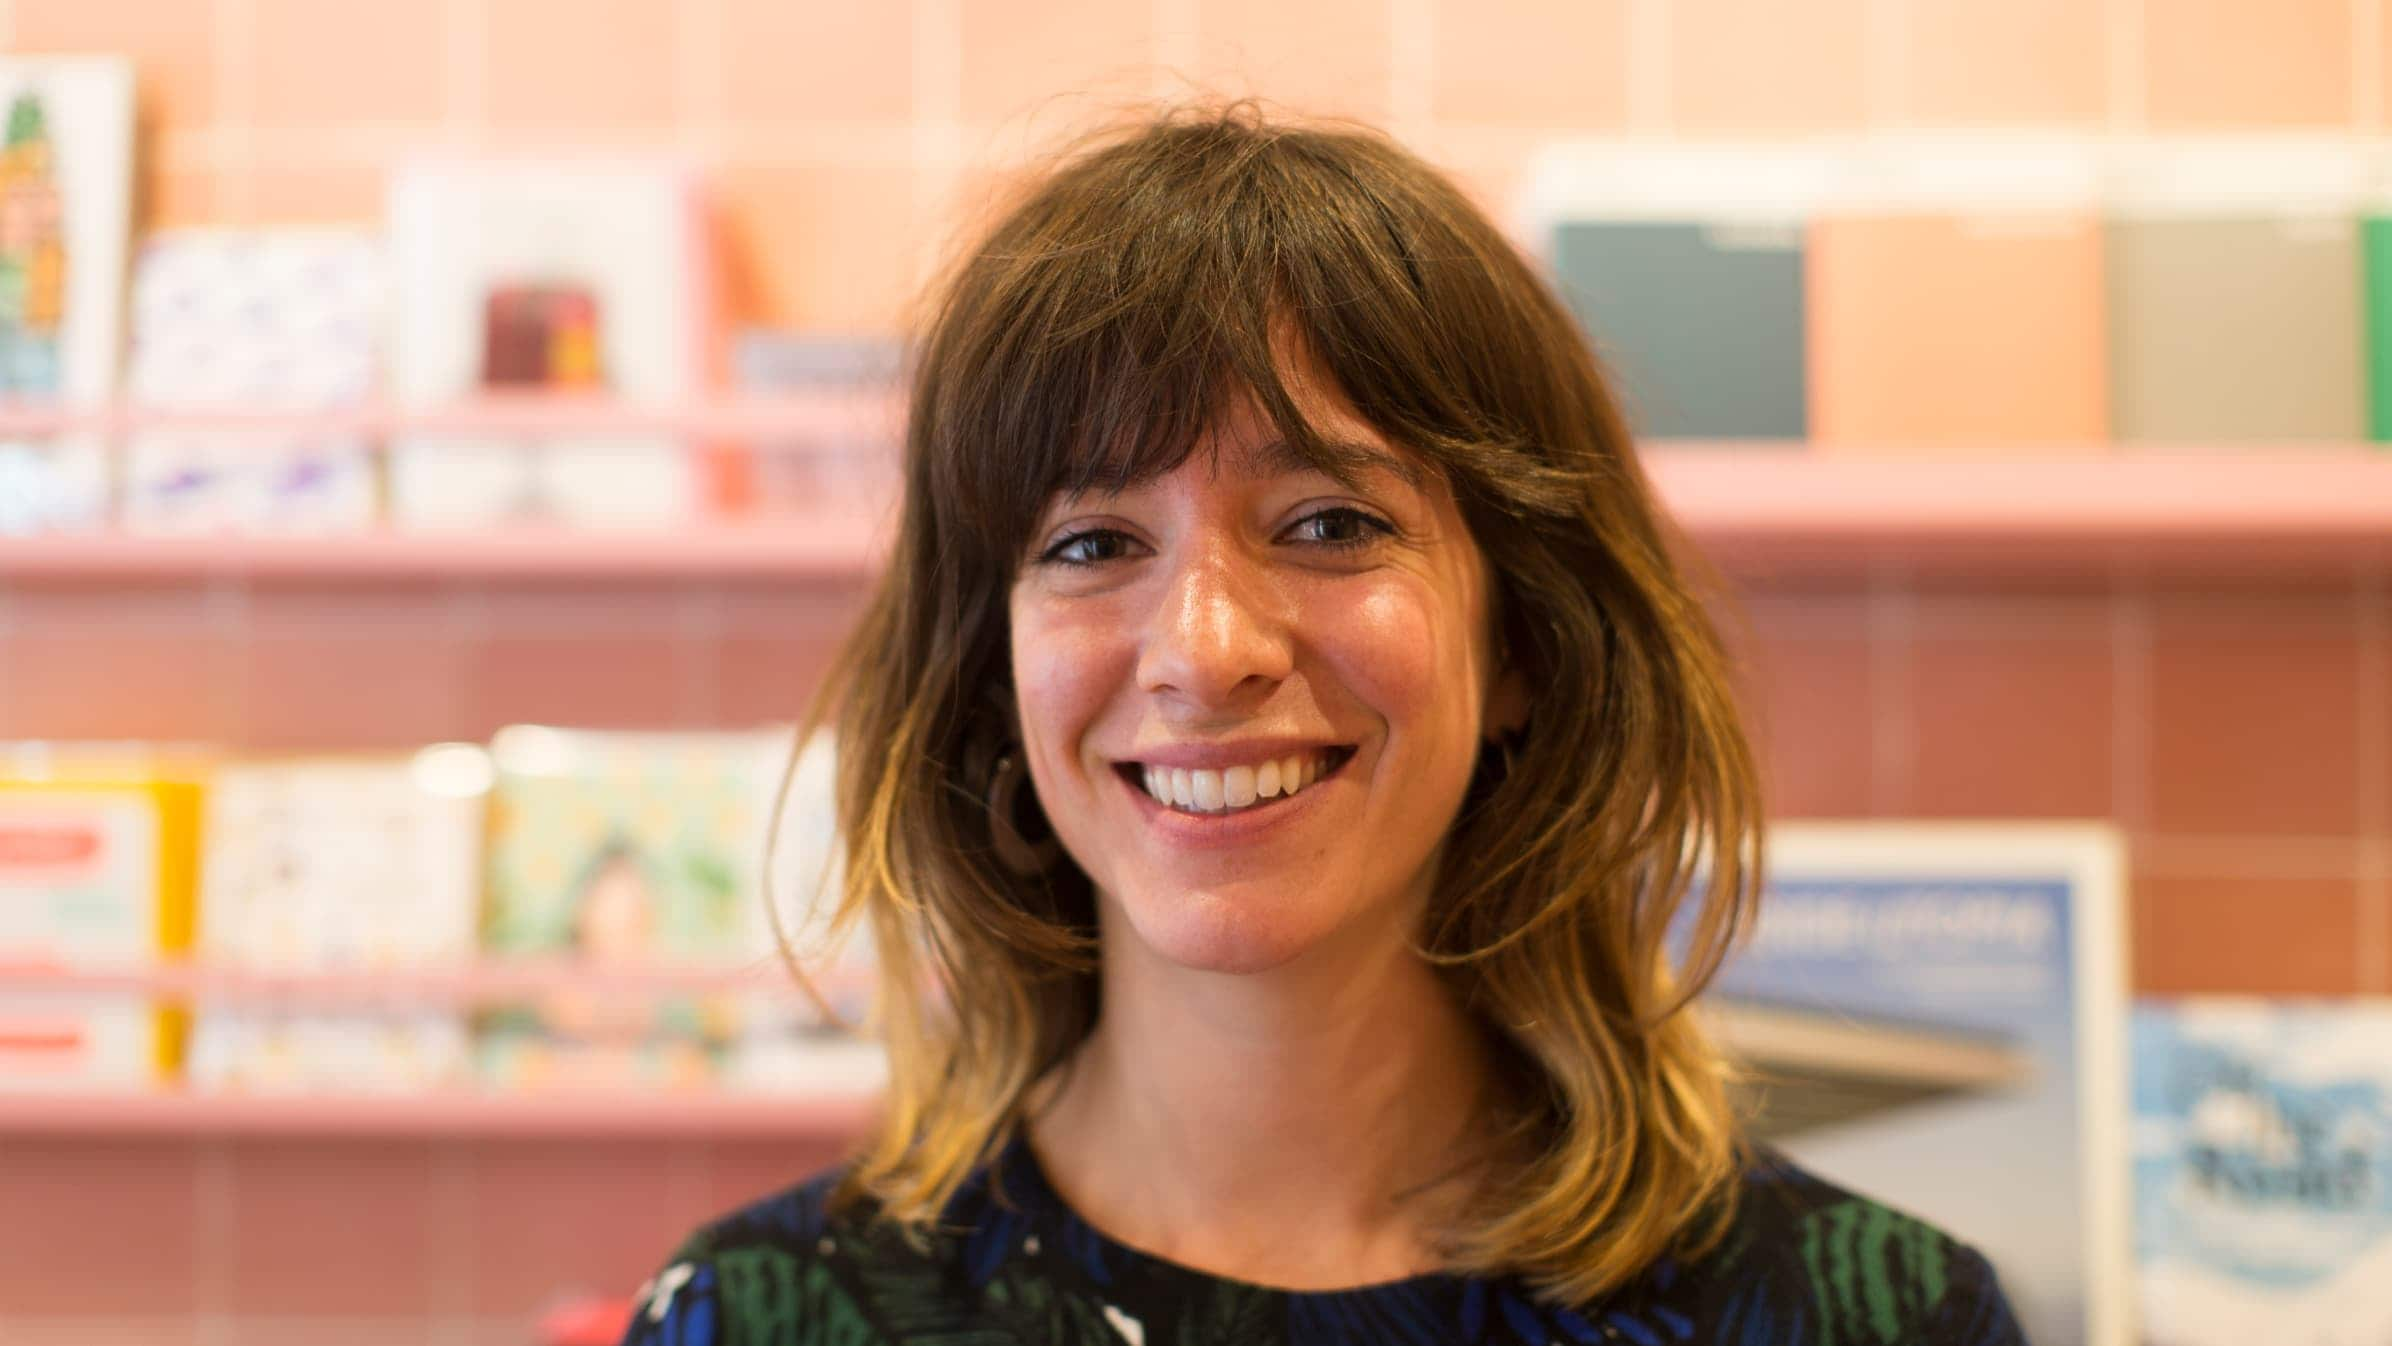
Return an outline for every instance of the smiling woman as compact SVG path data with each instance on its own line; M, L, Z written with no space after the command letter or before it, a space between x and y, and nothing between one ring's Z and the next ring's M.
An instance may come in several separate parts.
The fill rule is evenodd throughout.
M1805 1175L1741 1140L1715 1055L1685 1010L1751 916L1760 847L1758 793L1715 636L1682 574L1605 383L1573 322L1528 265L1444 178L1376 133L1274 125L1242 106L1173 112L1075 149L959 260L920 339L908 412L905 512L891 569L827 696L839 733L845 919L868 923L882 956L889 1108L854 1162L699 1230L645 1295L633 1342L1870 1342L2012 1343L2017 1332L1983 1259L1934 1229Z

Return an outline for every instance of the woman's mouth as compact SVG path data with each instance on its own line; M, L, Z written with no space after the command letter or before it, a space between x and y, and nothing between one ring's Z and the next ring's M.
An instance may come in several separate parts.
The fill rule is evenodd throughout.
M1335 773L1356 753L1352 746L1339 746L1312 750L1217 769L1169 767L1132 762L1115 764L1122 776L1161 805L1178 812L1201 815L1221 815L1262 807L1295 795Z

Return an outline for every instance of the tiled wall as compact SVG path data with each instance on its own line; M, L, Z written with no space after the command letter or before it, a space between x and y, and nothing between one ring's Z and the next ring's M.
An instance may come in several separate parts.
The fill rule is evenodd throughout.
M17 51L122 50L138 58L144 91L143 221L148 225L371 221L384 169L415 148L619 145L681 149L709 165L720 193L733 312L747 319L857 332L891 329L948 236L1033 145L1112 98L1212 87L1385 122L1499 207L1539 139L1583 130L1697 136L1977 124L2161 131L2256 128L2385 129L2388 0L919 0L845 4L731 0L0 0L0 44ZM2113 816L2133 836L2135 983L2143 991L2392 992L2392 593L2380 571L2328 586L1956 588L1890 576L1843 586L1751 588L1742 647L1777 811L1786 816ZM630 1286L690 1221L811 1167L822 1151L800 1144L38 1139L0 1132L0 1339L49 1342L526 1341L525 1316L554 1292ZM0 582L0 735L206 736L261 749L382 746L479 735L512 718L703 726L791 714L856 608L853 589L730 584Z
M408 747L441 740L481 740L504 724L527 721L609 727L696 727L784 722L797 717L861 598L856 585L499 584L386 581L281 583L188 582L38 584L0 579L0 737L188 739L277 753Z
M539 1316L581 1296L629 1294L704 1219L753 1200L831 1162L836 1148L822 1141L713 1141L163 1138L98 1140L7 1135L0 1159L0 1341L29 1346L536 1346Z
M1775 811L1783 816L2115 819L2130 836L2134 988L2140 992L2392 993L2392 591L2379 571L2350 585L2291 589L2264 584L2194 589L2123 583L2063 589L1922 586L1889 579L1856 589L1747 592L1743 640Z
M919 277L1008 163L1116 98L1208 90L1259 93L1299 109L1359 116L1387 124L1496 202L1509 192L1529 148L1551 134L1630 131L1663 135L1798 134L1888 126L1998 125L2176 131L2305 127L2373 131L2387 125L2385 0L1306 0L881 0L853 5L809 0L519 0L12 0L0 5L0 46L19 51L125 50L138 59L144 92L144 220L162 224L367 220L378 214L382 170L423 146L534 149L596 142L684 150L710 166L723 197L736 308L748 316L816 327L883 330L898 321Z

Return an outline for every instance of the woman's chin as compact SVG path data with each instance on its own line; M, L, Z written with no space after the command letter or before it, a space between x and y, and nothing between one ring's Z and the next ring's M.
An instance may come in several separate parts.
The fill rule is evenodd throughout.
M1267 972L1293 961L1327 937L1333 924L1322 914L1309 919L1285 901L1258 900L1247 894L1181 893L1169 899L1124 902L1116 913L1127 917L1127 935L1147 957L1184 970L1247 975Z

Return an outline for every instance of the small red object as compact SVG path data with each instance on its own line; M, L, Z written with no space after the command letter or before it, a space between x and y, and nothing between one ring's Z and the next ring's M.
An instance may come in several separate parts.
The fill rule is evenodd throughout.
M542 1315L538 1325L541 1346L615 1346L624 1337L635 1308L634 1301L628 1298L587 1298L566 1303Z

